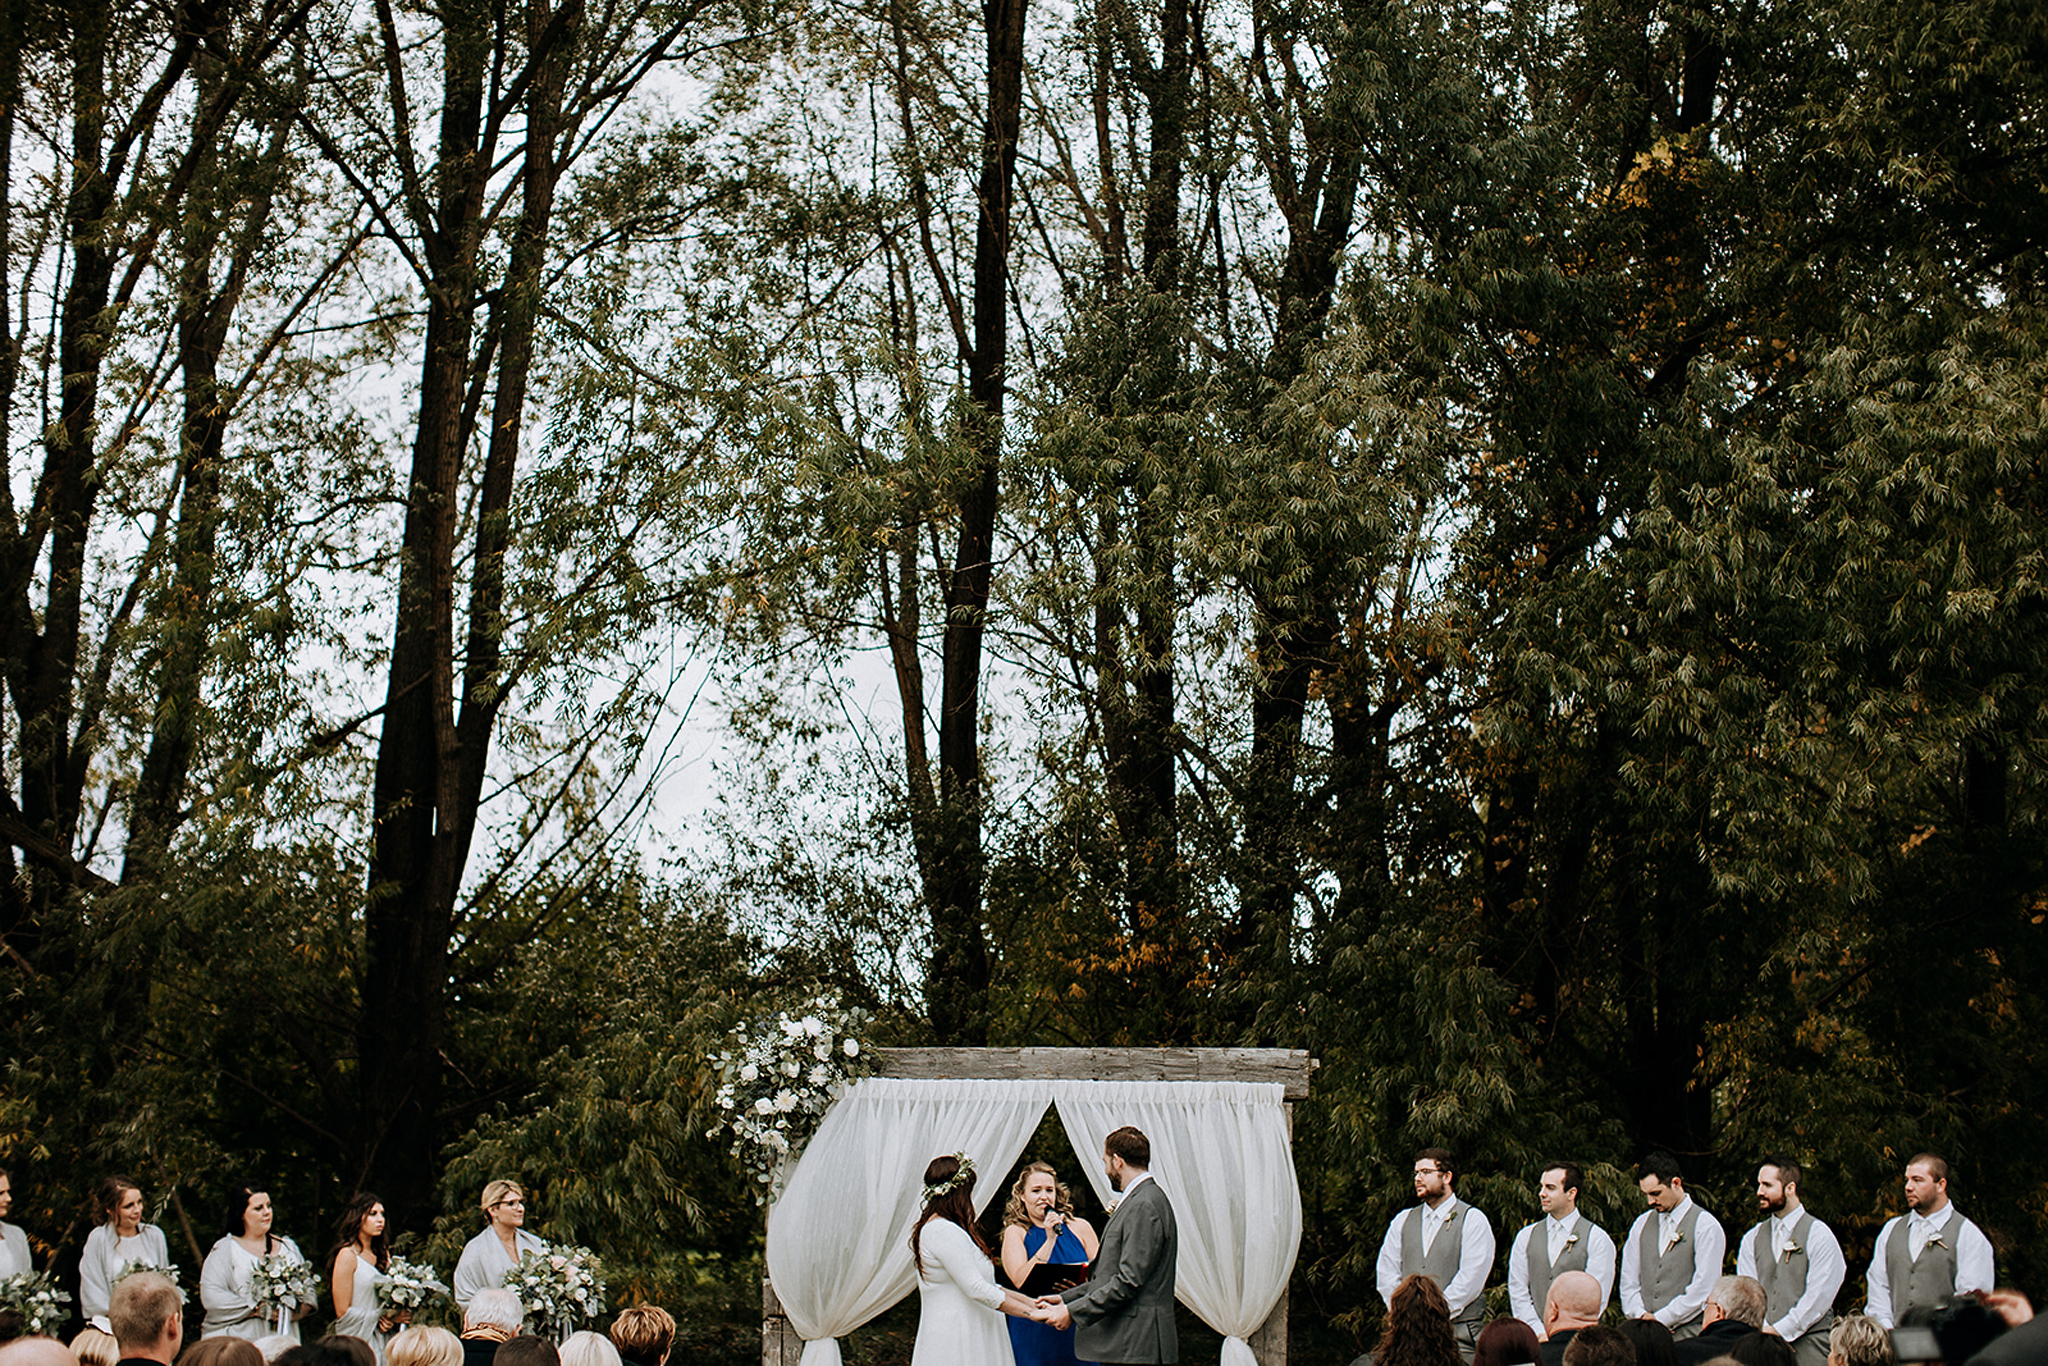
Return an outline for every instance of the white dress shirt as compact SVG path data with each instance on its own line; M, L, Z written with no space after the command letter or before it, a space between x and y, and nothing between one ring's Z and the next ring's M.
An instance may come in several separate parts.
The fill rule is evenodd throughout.
M1714 1281L1720 1274L1726 1251L1725 1234L1717 1218L1701 1208L1693 1233L1693 1273L1687 1285L1667 1304L1653 1313L1655 1318L1672 1329L1700 1315ZM1669 1214L1647 1209L1633 1224L1620 1254L1619 1293L1624 1316L1634 1318L1647 1312L1640 1282L1640 1243L1645 1235L1657 1238L1660 1251L1668 1255L1693 1204L1688 1194Z
M1803 1296L1780 1318L1768 1326L1786 1341L1791 1343L1817 1326L1822 1319L1831 1315L1834 1299L1846 1277L1846 1262L1837 1238L1826 1224L1816 1218L1809 1225L1804 1248L1796 1246L1792 1234L1804 1207L1794 1206L1747 1231L1738 1247L1736 1274L1756 1278L1760 1251L1771 1261L1786 1261L1792 1252L1803 1251L1807 1257L1807 1274ZM1769 1248L1759 1249L1756 1244L1768 1234Z
M1496 1244L1487 1216L1475 1208L1465 1206L1458 1271L1448 1286L1442 1287L1453 1320L1482 1293L1493 1264ZM1426 1254L1433 1246L1436 1237L1461 1205L1455 1195L1447 1196L1434 1210L1422 1203L1401 1212L1390 1223L1376 1262L1376 1285L1383 1299L1388 1303L1401 1281L1401 1242L1408 1218L1425 1218L1420 1231L1423 1250Z
M1993 1289L1995 1284L1995 1255L1988 1240L1974 1223L1958 1215L1950 1202L1930 1216L1911 1214L1892 1218L1881 1229L1867 1276L1867 1301L1864 1312L1888 1330L1895 1327L1886 1254L1893 1232L1902 1217L1908 1220L1908 1252L1916 1262L1931 1238L1939 1231L1954 1248L1956 1263L1956 1292Z
M1566 1249L1574 1231L1585 1241L1586 1271L1598 1280L1603 1308L1613 1293L1616 1268L1616 1249L1609 1235L1574 1210L1562 1220L1548 1217L1519 1230L1512 1244L1507 1263L1507 1285L1512 1316L1531 1327L1540 1338L1544 1335L1543 1306L1533 1301L1529 1284L1527 1253L1528 1241L1538 1229L1544 1232L1549 1263L1553 1266Z

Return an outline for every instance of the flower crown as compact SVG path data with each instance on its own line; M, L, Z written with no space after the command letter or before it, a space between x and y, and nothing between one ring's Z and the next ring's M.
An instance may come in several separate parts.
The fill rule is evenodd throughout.
M924 1185L923 1190L923 1202L927 1204L973 1181L977 1175L975 1164L969 1155L963 1151L952 1155L958 1164L957 1171L950 1177L940 1182Z

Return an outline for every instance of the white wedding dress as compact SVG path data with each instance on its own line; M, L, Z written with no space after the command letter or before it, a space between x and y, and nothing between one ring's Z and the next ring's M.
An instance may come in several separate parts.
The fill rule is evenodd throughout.
M910 1366L1014 1366L1012 1348L1001 1310L1005 1292L993 1280L991 1263L966 1230L950 1220L935 1217L923 1225L919 1242L923 1269L920 1279L921 1314Z

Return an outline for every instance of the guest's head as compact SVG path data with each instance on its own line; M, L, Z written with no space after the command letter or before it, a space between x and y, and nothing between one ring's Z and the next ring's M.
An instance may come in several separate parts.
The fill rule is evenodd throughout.
M1111 1132L1104 1140L1104 1169L1112 1190L1122 1192L1138 1174L1148 1172L1151 1164L1151 1148L1149 1140L1143 1132L1132 1126L1123 1126Z
M266 1366L273 1366L285 1352L298 1345L289 1334L271 1333L254 1340L253 1345L260 1353Z
M1616 1329L1596 1324L1577 1330L1562 1354L1564 1366L1635 1366L1634 1350L1629 1340Z
M331 1334L320 1339L318 1344L346 1353L356 1366L378 1366L376 1351L368 1341L358 1336L347 1334Z
M1568 1271L1559 1274L1552 1282L1546 1296L1543 1316L1547 1334L1553 1336L1562 1331L1582 1329L1597 1323L1603 1308L1600 1283L1590 1274L1582 1271Z
M170 1278L157 1271L141 1271L125 1277L114 1286L110 1300L109 1315L121 1358L142 1358L169 1364L176 1359L182 1340L183 1294Z
M338 1344L332 1337L312 1343L297 1344L280 1354L273 1366L356 1366L356 1359L352 1351Z
M273 1246L275 1239L271 1232L275 1216L271 1198L265 1186L250 1181L232 1188L226 1201L223 1230L226 1236L249 1239L262 1238L267 1251Z
M1653 1318L1632 1318L1621 1321L1616 1327L1628 1339L1635 1350L1637 1366L1679 1366L1674 1337L1670 1329Z
M104 1177L95 1191L95 1205L100 1223L112 1225L121 1236L133 1236L140 1228L143 1211L143 1196L138 1184L127 1176L117 1174Z
M646 1305L627 1308L616 1316L609 1330L611 1339L623 1360L635 1366L663 1366L671 1351L677 1326L673 1317L660 1306Z
M562 1343L559 1352L561 1366L621 1366L621 1353L607 1336L586 1330L573 1333Z
M1074 1215L1070 1189L1057 1179L1055 1169L1043 1161L1034 1161L1025 1166L1012 1186L1006 1207L1004 1221L1006 1225L1031 1225L1045 1220L1049 1211L1068 1217Z
M1755 1331L1738 1338L1730 1347L1729 1354L1744 1366L1795 1366L1796 1355L1792 1346L1776 1335Z
M515 1229L524 1224L526 1193L518 1183L507 1179L498 1179L490 1182L484 1187L480 1199L480 1205L488 1220L494 1225Z
M389 1339L385 1353L388 1366L460 1366L464 1359L463 1347L456 1335L441 1327L409 1327Z
M514 1293L499 1286L478 1290L471 1300L463 1320L463 1336L477 1338L494 1338L502 1342L519 1333L524 1323L525 1315L524 1307Z
M1831 1331L1827 1366L1894 1366L1896 1359L1891 1345L1889 1333L1875 1320L1864 1314L1846 1316L1838 1320Z
M18 1337L0 1344L0 1364L7 1366L76 1366L76 1359L68 1348L59 1340L43 1336Z
M177 1366L265 1366L263 1355L253 1342L230 1335L222 1335L203 1339L186 1348L178 1360Z
M493 1366L561 1366L560 1356L554 1343L533 1335L518 1335L500 1344L493 1358Z
M1766 1307L1766 1296L1760 1284L1752 1277L1725 1275L1717 1279L1710 1290L1702 1314L1702 1326L1708 1326L1725 1318L1755 1329L1762 1328Z
M70 1349L81 1366L115 1366L121 1357L118 1344L112 1335L93 1325L88 1325L70 1342Z
M1525 1323L1512 1317L1494 1319L1481 1331L1476 1339L1473 1366L1524 1366L1540 1361L1540 1348L1535 1332Z
M1396 1288L1390 1302L1386 1325L1374 1354L1375 1366L1462 1366L1462 1358L1454 1338L1447 1302L1433 1278L1417 1273L1404 1279Z

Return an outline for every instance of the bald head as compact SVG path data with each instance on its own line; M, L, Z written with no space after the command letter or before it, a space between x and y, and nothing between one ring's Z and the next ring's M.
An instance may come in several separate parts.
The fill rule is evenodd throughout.
M78 1366L77 1357L57 1339L38 1336L17 1339L0 1346L0 1366Z
M1589 1273L1581 1271L1568 1271L1558 1275L1551 1284L1544 1306L1544 1320L1547 1334L1587 1327L1598 1322L1603 1308L1599 1282Z

